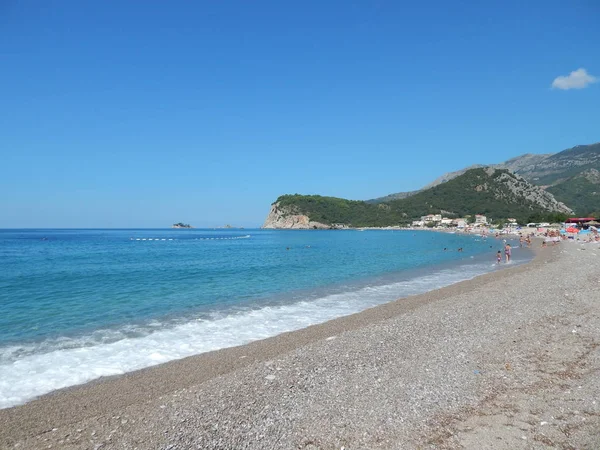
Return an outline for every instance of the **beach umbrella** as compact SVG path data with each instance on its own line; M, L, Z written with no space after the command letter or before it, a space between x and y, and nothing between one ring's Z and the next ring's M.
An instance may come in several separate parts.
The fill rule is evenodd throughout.
M598 222L594 220L591 221L583 223L586 225L591 225L595 226L600 225L600 222Z
M578 229L573 227L570 227L566 229L567 232L572 233L577 233L579 230Z

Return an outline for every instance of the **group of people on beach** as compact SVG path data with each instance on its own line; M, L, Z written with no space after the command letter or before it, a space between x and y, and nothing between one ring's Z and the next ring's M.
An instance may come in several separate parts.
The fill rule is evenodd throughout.
M520 234L519 242L521 249L525 244L529 249L531 246L531 239L530 235L525 236L521 235Z
M509 263L511 258L511 252L512 248L511 248L510 244L505 242L504 248L504 252L506 263ZM497 263L498 264L500 264L502 259L502 254L501 250L498 250L496 255Z
M544 238L542 242L542 247L546 247L550 241L552 245L556 245L560 242L561 238L561 235L559 231L554 230L550 230L544 233ZM564 240L568 237L564 236Z

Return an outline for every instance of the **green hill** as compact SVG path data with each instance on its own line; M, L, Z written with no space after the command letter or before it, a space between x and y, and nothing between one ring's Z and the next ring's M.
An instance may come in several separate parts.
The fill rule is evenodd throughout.
M569 205L574 210L577 215L584 216L590 215L591 213L600 209L600 171L593 169L588 169L553 186L547 187L547 191L552 193L558 199Z
M600 143L586 145L579 145L554 154L525 154L498 164L494 164L490 166L496 169L507 169L524 178L531 183L549 191L561 202L572 208L579 214L588 215L590 211L599 210L600 204L597 194L597 182L589 178L589 171L600 171ZM406 198L425 191L462 175L471 169L485 167L480 165L475 165L457 171L444 174L420 190L393 194L368 201L372 203L389 202L393 200Z
M276 201L281 209L294 213L307 215L311 221L317 222L328 225L337 224L344 224L355 227L372 226L389 226L408 222L409 218L400 211L391 209L388 204L372 204L362 201L347 200L342 198L328 197L316 195L295 195L282 195Z
M518 222L524 223L532 216L551 212L568 213L568 208L558 203L553 197L543 190L514 175L507 170L498 170L487 168L470 169L462 175L406 199L389 202L392 208L401 208L409 217L418 217L443 211L452 216L461 216L477 214L483 214L494 219L516 218Z
M552 195L505 170L497 170L489 168L480 168L470 170L447 182L409 197L376 204L331 197L297 195L283 195L276 200L278 215L306 215L310 221L327 225L344 224L355 227L372 226L389 226L409 223L413 220L428 214L441 213L450 217L479 214L484 214L494 219L516 218L520 223L526 223L531 218L547 217L551 220L557 219L556 215L568 213L568 208L556 201ZM268 218L268 222L277 222L276 218Z

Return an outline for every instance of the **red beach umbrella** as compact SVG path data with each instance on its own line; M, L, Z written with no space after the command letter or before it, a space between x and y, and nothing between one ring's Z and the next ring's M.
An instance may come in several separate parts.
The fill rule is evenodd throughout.
M579 232L578 228L570 227L565 230L570 233L575 233Z

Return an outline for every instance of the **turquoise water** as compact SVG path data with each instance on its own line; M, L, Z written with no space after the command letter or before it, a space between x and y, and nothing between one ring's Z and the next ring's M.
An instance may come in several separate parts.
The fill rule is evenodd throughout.
M18 404L43 393L105 375L112 375L210 350L240 344L348 314L407 295L423 292L496 269L494 256L502 242L471 236L425 232L374 230L361 231L189 230L143 230L0 230L0 408ZM517 264L530 256L525 252L514 251Z

